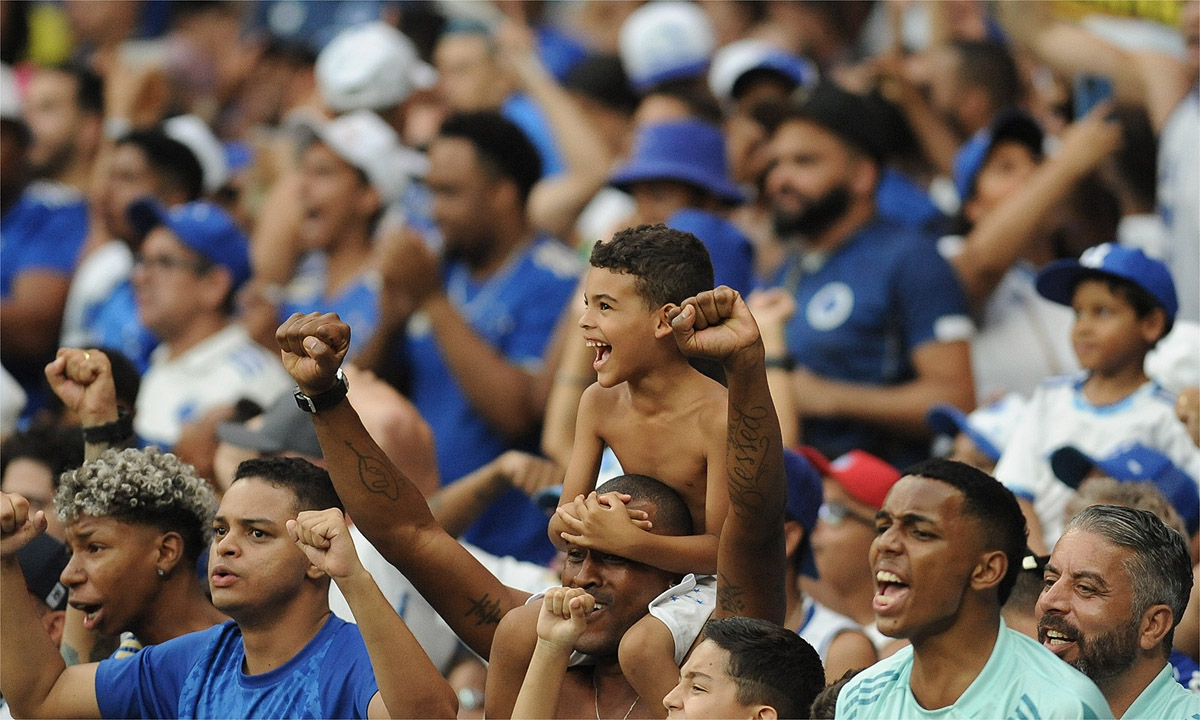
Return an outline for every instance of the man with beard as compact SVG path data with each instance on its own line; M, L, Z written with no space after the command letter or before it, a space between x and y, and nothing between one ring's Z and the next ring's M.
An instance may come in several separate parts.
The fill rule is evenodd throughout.
M1192 582L1191 566L1185 539L1149 511L1109 505L1088 507L1072 521L1056 545L1045 570L1045 585L1037 604L1039 641L1063 660L1088 675L1102 691L1115 718L1200 718L1200 696L1190 692L1174 680L1169 660L1174 630L1188 603Z
M868 101L830 85L817 86L802 102L785 107L767 123L771 130L764 190L770 202L777 236L790 243L789 257L769 284L783 287L795 296L797 310L787 329L789 356L768 358L768 366L790 369L795 406L804 420L803 438L831 458L857 447L902 467L927 456L922 428L926 412L942 401L969 411L975 404L967 339L972 331L963 294L948 264L938 256L933 240L911 227L895 224L878 216L874 198L885 155Z
M537 151L518 127L492 111L454 115L446 120L430 147L427 183L433 197L432 214L443 241L442 261L419 239L406 234L393 239L382 249L379 327L374 341L359 353L360 364L380 370L381 377L395 376L392 353L398 349L401 374L408 377L408 395L433 430L441 482L449 484L511 449L534 450L555 364L542 360L559 317L578 280L582 264L567 247L555 239L536 235L525 217L529 190L542 174ZM515 488L499 498L463 536L490 553L544 564L554 553L546 534L547 515Z

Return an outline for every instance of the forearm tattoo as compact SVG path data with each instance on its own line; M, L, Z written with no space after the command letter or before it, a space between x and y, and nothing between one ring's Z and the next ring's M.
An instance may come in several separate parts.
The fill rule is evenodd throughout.
M394 501L399 498L400 484L389 471L386 461L368 454L360 453L350 441L344 441L346 446L358 457L358 475L361 482L370 492L385 495L390 499Z
M467 618L476 617L476 626L493 625L498 624L502 616L501 609L501 604L499 600L490 598L489 594L485 593L478 599L469 599L471 606L465 614Z
M767 498L762 486L762 476L764 460L771 445L770 434L763 430L770 410L762 406L755 406L744 410L731 403L728 433L727 483L731 508L739 517L746 519L755 517L765 509Z
M743 598L745 591L742 587L732 583L726 574L718 573L716 589L716 595L718 606L725 612L735 615L741 614L746 609L746 604Z

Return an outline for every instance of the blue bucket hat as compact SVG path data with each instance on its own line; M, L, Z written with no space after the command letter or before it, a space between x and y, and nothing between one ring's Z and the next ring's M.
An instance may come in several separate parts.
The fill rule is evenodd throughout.
M179 205L169 209L152 199L144 198L131 204L127 212L131 224L137 236L143 238L154 228L162 226L170 230L183 244L215 265L223 267L230 273L235 290L251 277L251 268L247 238L229 215L219 207L211 203L200 201Z
M641 181L668 180L683 182L701 188L729 204L741 204L746 198L744 194L729 177L724 138L718 129L707 123L694 120L680 120L647 125L638 130L630 160L610 176L609 183L619 189L627 191L630 184Z
M1120 482L1152 482L1179 513L1190 536L1200 529L1200 491L1195 480L1177 466L1163 453L1138 443L1121 445L1105 458L1096 459L1072 446L1062 447L1052 453L1050 459L1052 470L1061 481L1072 488L1078 488L1094 467L1099 469L1106 475Z
M785 518L799 523L804 528L805 536L800 548L800 574L817 579L818 573L811 547L811 535L817 522L819 509L823 501L823 487L821 475L808 459L799 453L789 449L784 449L784 467L787 485L787 497L785 507Z
M1039 272L1036 281L1036 288L1041 295L1054 302L1070 306L1076 285L1082 275L1089 272L1098 272L1126 280L1145 290L1164 309L1169 324L1173 322L1179 307L1175 287L1167 266L1162 262L1146 255L1142 250L1111 243L1105 243L1086 250L1078 260L1067 259L1054 262Z

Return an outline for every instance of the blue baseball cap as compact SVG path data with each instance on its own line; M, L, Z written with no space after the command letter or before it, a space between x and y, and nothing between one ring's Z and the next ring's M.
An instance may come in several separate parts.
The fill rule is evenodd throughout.
M996 401L980 407L968 414L951 405L945 404L936 405L927 413L927 424L935 433L954 436L961 432L966 434L981 452L994 462L998 461L1004 448L1020 421L1026 404L1024 398L1015 393L1011 393Z
M724 138L719 129L707 123L690 119L651 124L638 129L630 159L610 176L608 183L627 192L629 184L641 181L668 180L683 182L701 188L729 204L739 204L745 201L745 195L729 177Z
M814 578L819 577L811 547L811 535L817 522L819 509L823 501L823 487L821 474L805 456L793 450L784 449L784 467L787 485L787 497L785 507L785 519L800 523L804 530L805 535L800 548L800 571L802 575Z
M993 148L1001 142L1016 142L1027 147L1039 159L1043 154L1044 133L1036 121L1027 113L1017 108L999 113L989 127L977 133L964 144L956 154L953 163L953 179L960 201L964 203L973 195L975 181Z
M252 275L247 238L229 215L217 205L203 201L181 204L169 209L151 198L143 198L131 204L127 212L131 225L138 237L143 238L153 229L160 226L166 227L186 246L215 265L225 268L231 275L234 288L240 287Z
M1112 243L1105 243L1088 249L1077 260L1069 259L1056 261L1043 269L1036 278L1036 288L1041 295L1054 302L1070 307L1076 284L1081 276L1089 272L1099 272L1129 281L1148 292L1166 313L1168 324L1173 322L1178 310L1178 302L1174 283L1167 267L1163 262L1148 256L1141 250Z
M1076 489L1094 468L1098 468L1106 475L1120 482L1152 482L1179 513L1190 536L1200 529L1200 488L1195 480L1177 466L1163 453L1141 444L1131 443L1119 447L1105 458L1097 459L1072 446L1063 447L1051 453L1050 462L1055 475L1066 485Z

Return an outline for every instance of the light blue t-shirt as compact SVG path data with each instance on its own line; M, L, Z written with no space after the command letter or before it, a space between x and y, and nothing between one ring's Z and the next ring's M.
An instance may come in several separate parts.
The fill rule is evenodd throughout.
M103 718L363 718L378 687L366 648L357 626L332 616L298 654L282 666L265 673L250 675L243 672L244 650L240 629L233 620L147 648L130 658L102 660L96 672L95 693Z
M913 647L908 646L863 671L849 682L839 694L835 714L837 719L936 719L963 718L1032 720L1113 718L1108 705L1098 688L1084 675L1029 638L1008 628L1001 619L997 640L986 665L954 704L935 710L928 710L919 705L911 690L910 679L913 662Z
M1129 707L1123 715L1121 720L1163 720L1167 719L1190 720L1200 720L1200 695L1189 691L1174 680L1172 666L1168 663Z

